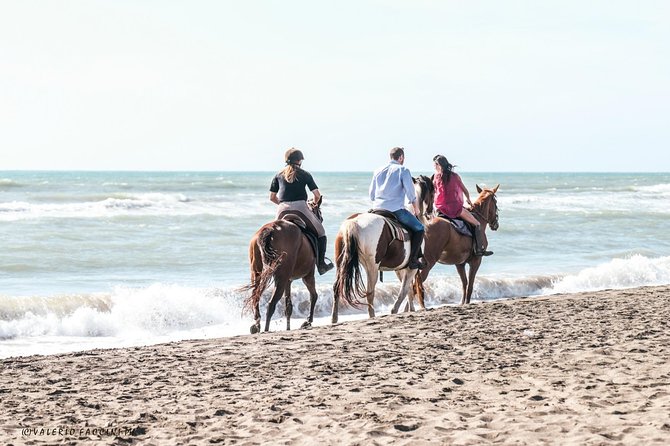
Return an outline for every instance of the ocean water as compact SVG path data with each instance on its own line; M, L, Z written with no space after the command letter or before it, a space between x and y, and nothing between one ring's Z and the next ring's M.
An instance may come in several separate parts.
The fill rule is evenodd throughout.
M256 230L274 217L275 207L267 198L272 172L9 172L0 173L0 357L36 354L54 354L91 348L142 345L191 338L207 338L247 334L252 317L241 312L244 293L238 290L249 282L248 241ZM475 184L492 187L499 183L500 230L487 233L494 256L485 258L475 286L474 301L670 283L670 173L460 173L475 198ZM352 213L368 210L367 188L371 173L313 173L324 196L323 213L332 256L332 241L341 222ZM460 283L453 266L438 265L433 269L427 283L427 306L450 305L460 301ZM334 271L318 278L317 326L329 323ZM388 313L398 286L395 276L389 272L378 288L378 314ZM300 282L293 284L294 328L307 316L307 292ZM273 321L272 330L286 329L281 307ZM351 309L344 319L363 318L367 315Z

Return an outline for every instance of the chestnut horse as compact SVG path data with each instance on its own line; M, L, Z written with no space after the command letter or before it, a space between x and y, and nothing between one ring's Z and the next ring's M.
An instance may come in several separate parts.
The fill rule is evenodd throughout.
M339 301L357 308L366 304L370 319L375 316L374 303L375 288L381 271L395 271L401 282L400 290L391 313L397 313L400 305L411 288L411 284L418 270L407 268L410 251L410 238L402 235L383 217L374 213L361 213L352 215L342 223L335 241L336 275L333 291L333 302L331 320L333 324L338 322ZM432 183L428 177L422 176L417 179L413 179L423 217L423 209L432 209ZM361 264L365 270L366 284L363 283ZM410 309L413 312L413 300L409 299ZM360 301L365 297L366 303Z
M450 222L443 218L434 217L425 225L424 246L424 258L428 266L415 276L414 293L418 298L419 306L425 309L424 300L425 291L423 285L430 271L436 263L448 265L455 265L462 283L463 293L461 305L470 303L475 277L482 261L483 256L474 256L473 251L473 238L458 233ZM485 248L487 246L486 229L487 225L494 231L499 228L497 202L496 195L499 185L492 189L482 189L477 184L478 197L473 204L470 211L480 223ZM466 276L466 264L469 265L469 272Z
M301 328L308 328L313 321L314 312L317 296L315 281L315 253L310 241L301 228L310 224L293 211L289 211L281 218L266 224L255 233L250 242L249 249L249 257L251 269L251 284L244 289L251 290L251 294L245 301L245 309L253 309L255 323L250 328L251 334L260 332L261 315L259 305L263 293L272 280L275 285L275 290L267 305L265 331L269 331L270 323L277 304L284 294L285 304L286 328L290 331L290 319L292 314L291 285L293 280L301 279L309 291L310 299L310 310L308 318ZM308 204L319 220L323 220L320 209L322 196L316 204L310 200Z

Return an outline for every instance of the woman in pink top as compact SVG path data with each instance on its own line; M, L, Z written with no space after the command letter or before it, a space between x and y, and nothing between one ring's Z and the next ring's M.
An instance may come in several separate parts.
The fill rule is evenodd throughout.
M464 195L468 205L472 206L469 191L463 183L459 175L453 171L454 166L442 155L437 155L433 158L435 169L435 173L433 177L433 182L435 190L434 203L435 209L450 218L460 218L474 226L475 255L486 256L493 254L491 251L487 251L483 245L483 239L479 222L467 208L463 207L464 201Z

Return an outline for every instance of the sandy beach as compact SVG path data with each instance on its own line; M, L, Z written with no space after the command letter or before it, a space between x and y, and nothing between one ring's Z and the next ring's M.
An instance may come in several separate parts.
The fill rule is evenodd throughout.
M190 341L126 349L98 350L54 356L17 357L2 360L0 387L0 442L4 444L289 444L294 445L549 444L670 444L670 285L480 303L464 307L449 307L310 329L230 338Z

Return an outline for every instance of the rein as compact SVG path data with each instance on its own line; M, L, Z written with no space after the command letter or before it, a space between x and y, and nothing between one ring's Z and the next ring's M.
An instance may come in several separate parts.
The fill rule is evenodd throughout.
M479 210L482 206L483 202L480 202L475 204L471 210L471 214L472 213L481 218L486 224L491 225L491 223L496 221L498 218L498 214L497 205L496 208L496 214L495 219L491 220L490 220ZM495 202L495 195L491 195L492 198ZM477 209L475 209L475 206L477 206Z

